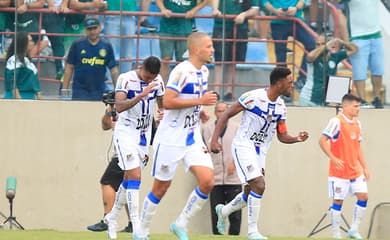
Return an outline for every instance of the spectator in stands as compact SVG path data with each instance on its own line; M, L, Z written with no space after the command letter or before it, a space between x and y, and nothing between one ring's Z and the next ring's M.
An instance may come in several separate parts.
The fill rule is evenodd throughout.
M138 20L140 23L140 27L145 29L151 32L156 31L157 29L157 27L153 25L148 21L147 16L140 16L138 19ZM149 12L151 1L152 0L142 0L141 3L141 11L145 12Z
M320 35L316 40L317 47L307 55L307 77L306 82L301 91L299 101L299 105L304 106L321 106L324 104L325 94L325 89L327 77L337 74L337 65L343 60L355 53L358 49L356 45L352 43L341 40L342 39L335 38L327 42L324 35Z
M345 41L349 41L349 35L347 27L347 21L346 17L343 12L345 10L345 6L343 2L338 3L333 0L329 0L329 4L333 5L336 9L336 13L330 10L325 13L336 14L338 15L333 17L339 21L334 23L334 28L338 27L339 34L340 35L334 36L340 38ZM322 0L314 0L310 1L310 26L315 32L319 32L319 27L317 26L319 10L319 2ZM328 18L327 14L324 18L325 22L322 23L322 31L325 32L329 30Z
M40 32L39 27L39 13L31 12L27 11L30 9L42 9L44 6L44 0L15 0L15 3L17 3L16 8L18 14L17 17L17 29L18 31L22 31L29 32L32 36L35 43L39 42L38 41L38 35L36 35ZM14 16L10 15L8 16L12 16L12 21L15 21ZM14 27L9 28L14 30Z
M165 16L160 19L160 36L164 38L160 39L160 46L162 62L160 74L166 82L169 72L169 62L175 54L175 60L180 62L184 60L183 54L185 53L187 48L186 44L186 40L180 40L164 39L166 37L187 37L191 34L194 20L193 19L194 15L201 9L208 4L209 0L202 0L197 5L197 0L187 0L188 4L182 4L181 1L173 0L156 0L156 4L163 14ZM172 17L172 13L185 13L185 18Z
M220 17L223 15L228 14L237 15L234 19L216 18L214 23L213 34L213 43L215 50L215 61L219 62L229 61L227 62L236 61L245 61L248 35L248 18L257 15L259 10L259 0L231 1L212 0L213 11L213 15ZM219 87L224 80L229 84L224 89L223 100L228 101L232 101L233 97L232 92L232 84L234 76L232 70L235 65L231 63L221 63L224 65L216 64L215 69L215 82L217 85L215 89L219 93ZM222 41L217 39L245 39L245 41L238 41L234 44L232 41ZM237 26L236 36L234 36L234 26ZM233 53L233 47L235 45L235 50Z
M31 35L26 32L22 31L16 33L15 37L12 41L7 51L6 58L6 65L4 79L5 88L5 93L4 98L11 99L15 98L18 99L41 99L41 94L37 68L31 61L29 53L34 47L34 42ZM16 46L16 53L14 51Z
M355 44L359 47L359 51L354 55L350 59L353 69L353 78L357 96L362 99L361 107L367 107L367 103L365 97L366 88L365 87L365 81L367 78L367 70L370 70L371 78L373 89L373 98L372 105L376 108L383 108L383 104L381 100L381 96L382 80L384 72L384 48L381 30L379 13L379 0L366 1L364 0L355 0L348 2L349 12L349 28L351 32L351 42Z
M115 59L119 62L119 67L120 73L128 72L131 68L131 63L129 62L132 57L133 40L131 37L135 34L136 28L136 20L135 16L125 15L126 12L131 11L138 11L137 5L137 1L127 1L107 0L107 11L116 11L119 15L104 15L104 27L103 32L106 37L111 43L114 48L115 55Z
M65 19L64 12L66 15L69 11L68 4L68 0L47 0L49 10L53 13L45 13L43 16L43 27L47 33L56 33L63 34L65 31ZM64 36L56 36L48 35L52 48L54 56L62 58L65 54L64 43ZM55 59L56 73L56 79L59 80L62 78L64 69L63 71L62 59Z
M65 17L65 33L70 34L84 34L84 27L83 22L85 19L86 14L67 14ZM107 4L102 0L69 0L69 9L81 11L79 10L95 10L102 11L107 8ZM80 38L76 36L67 36L64 41L65 51L67 52L69 48L75 39Z
M6 28L6 22L7 14L4 12L0 12L0 32L3 32ZM1 1L0 2L0 9L3 8L10 7L11 3L11 0L3 0ZM3 36L1 33L0 38L0 55L2 54L5 49L4 50L3 41Z
M75 41L72 45L67 56L63 85L61 91L62 96L69 92L68 88L73 76L72 93L72 100L93 100L100 101L106 88L105 80L106 68L109 68L114 85L119 73L117 62L115 61L114 52L111 44L99 38L101 27L99 20L95 18L86 18L84 24L87 37Z
M282 17L296 17L303 20L303 16L304 0L294 0L290 1L278 0L261 0L265 7L272 15ZM287 40L289 36L294 36L293 27L294 29L293 23L295 22L288 20L271 20L271 26L272 38L276 41L283 40ZM298 23L296 26L295 38L302 43L307 51L312 51L315 47L315 41L313 37ZM287 46L286 42L275 42L275 49L276 59L279 65L285 65L286 60ZM302 68L305 68L305 61L303 58L302 64L303 64Z
M235 135L239 125L236 121L231 120L227 122L227 127L222 132L218 140L222 146L222 151L219 153L210 153L214 167L214 187L210 194L210 203L212 226L213 234L219 234L217 227L217 217L215 209L218 204L226 204L235 198L235 196L242 191L242 186L237 174L231 151L231 146L233 138ZM212 135L214 131L217 121L229 106L224 102L218 102L213 110L216 117L216 121L208 121L202 128L202 136L205 143L209 149ZM230 226L228 231L229 235L239 235L241 226L241 209L229 215Z
M271 38L270 33L271 35L270 26L270 21L268 20L256 20L255 23L255 28L259 35L259 39L262 40L267 40ZM259 0L259 4L260 8L259 15L262 16L267 16L271 14L266 10L266 9L262 3L262 0Z

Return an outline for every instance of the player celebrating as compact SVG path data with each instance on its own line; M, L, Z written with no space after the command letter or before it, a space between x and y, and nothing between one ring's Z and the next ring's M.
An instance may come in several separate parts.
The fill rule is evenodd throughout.
M157 130L153 145L154 151L152 174L154 178L152 190L144 200L141 216L140 230L135 232L136 239L148 239L150 224L160 201L168 189L170 185L180 160L183 159L186 170L190 170L197 179L198 185L191 193L183 210L175 222L171 223L170 230L181 240L188 240L186 227L191 217L195 215L204 205L213 186L213 167L211 158L202 140L200 129L200 119L204 113L201 105L215 105L218 96L212 91L207 91L207 82L209 71L204 64L211 61L214 50L211 39L206 33L196 32L190 35L187 42L187 46L189 50L189 60L180 63L171 72L167 85L167 89L163 99L165 111L164 116Z
M280 142L285 143L293 143L305 141L308 137L308 133L304 131L300 132L298 136L294 137L288 134L286 124L286 107L281 96L290 96L293 86L293 80L291 72L288 68L281 67L277 67L270 73L270 87L267 89L257 89L245 93L225 111L218 121L212 137L210 147L212 152L217 153L222 150L222 146L218 142L218 138L225 127L229 119L243 111L242 117L239 128L232 142L232 151L238 175L241 181L245 186L243 192L239 194L231 201L227 205L220 204L216 206L216 212L218 217L217 226L219 233L224 234L226 226L226 219L231 213L240 209L248 205L248 239L253 240L262 240L267 238L260 234L258 230L258 219L260 211L261 199L265 189L264 173L265 171L265 159L275 131Z
M114 142L118 155L120 168L124 171L124 178L118 190L113 208L105 217L108 227L108 235L110 239L116 239L116 227L118 214L127 201L130 216L134 231L139 227L139 193L141 174L141 166L146 165L149 151L148 146L150 142L151 134L152 121L154 113L154 108L156 100L162 117L162 97L165 91L163 80L159 74L160 68L160 60L152 56L144 60L143 64L135 70L124 73L119 76L115 92L115 103L116 109L119 113L119 117L114 132Z

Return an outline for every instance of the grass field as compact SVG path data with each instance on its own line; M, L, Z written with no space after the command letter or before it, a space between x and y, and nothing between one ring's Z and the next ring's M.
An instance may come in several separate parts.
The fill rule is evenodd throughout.
M51 230L23 230L25 231L17 230L0 230L0 240L107 240L106 232L97 233L91 232L63 232ZM190 240L220 240L224 239L231 240L246 240L246 236L232 236L200 235L190 235ZM178 240L175 236L171 234L153 234L150 239L153 240ZM293 238L285 237L283 238L279 237L269 237L268 240L298 240L311 239L309 238ZM130 240L132 239L131 235L123 233L118 233L118 240ZM321 239L324 240L331 240L329 239Z

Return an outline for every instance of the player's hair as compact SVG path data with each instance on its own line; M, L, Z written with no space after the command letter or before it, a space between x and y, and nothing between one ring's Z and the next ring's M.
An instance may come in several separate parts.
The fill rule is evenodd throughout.
M187 47L190 51L195 45L196 47L196 44L200 43L200 39L202 39L204 37L208 37L208 35L206 33L202 32L194 32L190 34L187 40Z
M270 74L270 84L273 85L279 81L280 80L287 77L287 76L291 74L291 70L285 67L275 67Z
M360 98L352 94L349 93L345 94L342 98L342 103L347 102L354 102L352 101L360 102L361 100Z
M150 73L154 74L158 74L160 71L161 62L160 62L159 58L158 58L154 56L149 56L151 57L146 58L143 63L142 65L144 70Z

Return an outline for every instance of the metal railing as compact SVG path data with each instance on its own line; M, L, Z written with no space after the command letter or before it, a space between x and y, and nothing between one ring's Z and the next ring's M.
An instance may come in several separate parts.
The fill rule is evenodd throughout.
M283 42L292 44L292 61L283 63L266 61L268 62L243 62L235 61L235 50L237 41L243 41L243 39L212 39L218 41L229 41L233 42L233 60L231 61L214 62L213 64L230 64L235 65L240 64L257 65L269 65L284 64L305 74L306 74L295 61L295 53L301 46L297 44L295 40L278 40L280 41L269 40L265 41L271 44L277 42ZM142 61L140 54L140 42L144 39L180 39L184 40L187 38L179 37L165 37L161 36L157 33L145 34L141 34L140 28L140 24L138 21L135 34L129 35L123 35L119 36L111 35L104 35L104 38L110 39L108 38L134 39L134 43L136 46L136 50L131 59L122 58L118 61L125 62L138 63ZM75 14L104 15L110 15L133 16L137 17L141 16L156 17L163 17L163 14L159 12L123 11L80 11L70 10L69 14ZM251 18L254 20L266 20L268 21L277 19L291 21L293 22L293 39L295 39L295 32L297 24L301 25L309 34L315 37L318 35L300 19L293 17L258 16ZM45 81L55 83L59 81L57 79L41 76L40 73L42 60L54 60L59 59L64 60L64 57L46 56L41 56L39 55L35 57L39 75L40 81ZM39 13L39 31L31 34L34 35L41 36L43 14L52 12L47 9L31 9L29 12ZM249 84L235 81L235 68L233 68L233 81L230 83L223 83L224 87L228 86L241 87L259 87L259 84ZM45 35L50 36L79 37L86 36L83 34L50 33L48 31ZM202 14L200 15L196 15L195 18L206 18L211 19L216 18L210 14ZM6 31L0 32L0 35L10 35L15 34L16 28L11 32ZM15 8L2 8L3 12L15 12ZM225 15L220 18L233 19L236 15ZM264 40L254 39L248 38L247 42L260 42ZM172 14L172 17L184 17L184 14ZM237 33L237 26L234 24L234 37ZM171 64L177 63L173 60L167 62ZM1 75L0 80L5 79ZM295 76L295 71L292 72Z

